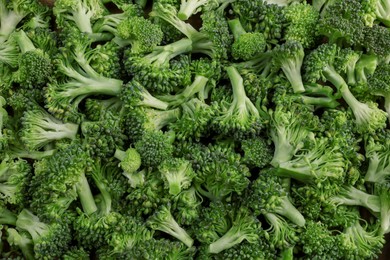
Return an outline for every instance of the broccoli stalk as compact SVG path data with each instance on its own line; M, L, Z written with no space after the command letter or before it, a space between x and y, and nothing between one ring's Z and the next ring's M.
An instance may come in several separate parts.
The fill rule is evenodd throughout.
M163 232L167 233L181 241L190 248L193 244L193 239L189 235L176 221L173 217L170 211L170 206L161 206L155 213L155 214L150 217L147 222L152 229L159 230Z
M144 183L144 176L143 172L137 172L137 171L141 166L141 157L137 150L133 148L130 148L125 151L119 150L121 149L116 149L114 156L116 158L120 161L119 166L122 168L123 172L122 174L127 178L131 186L134 188Z
M301 69L303 61L304 55L304 50L301 43L294 41L287 41L287 42L274 48L273 53L273 57L272 62L276 68L281 68L285 75L289 81L295 93L300 93L305 91L302 80L301 73Z
M86 174L82 174L79 181L76 185L76 190L78 195L84 212L89 215L97 211L97 207L94 200L88 181L85 175Z
M12 212L3 205L0 205L0 224L5 225L11 225L15 226L16 224L17 219L17 215Z
M24 234L23 233L19 233L16 229L12 228L8 228L7 231L7 240L10 245L17 246L21 250L24 257L28 260L33 260L35 259L33 249L33 241Z
M36 150L41 148L52 141L64 139L69 139L74 140L77 134L79 126L77 124L69 123L65 123L55 118L48 113L42 109L39 108L37 109L25 111L22 121L23 128L22 129L22 135L21 139L26 145L30 150Z
M376 213L380 213L380 206L381 208L379 196L375 195L369 194L356 188L352 186L348 186L343 188L339 194L330 198L331 202L337 205L343 204L344 205L361 206L366 208L370 210L371 212Z
M184 20L186 20L194 14L196 14L200 8L204 5L208 3L208 1L206 0L182 0L181 3L180 8L177 15L179 19Z
M270 229L266 230L269 234L270 232L271 241L272 245L274 245L278 248L282 249L290 247L294 245L299 239L299 238L296 233L296 231L293 225L289 223L282 217L276 214L270 213L266 213L265 216L270 225Z
M368 164L368 168L365 177L365 181L375 183L385 183L390 175L390 144L388 136L388 132L382 136L378 137L378 140L374 140L374 138L368 138L365 145L366 155L369 161Z
M0 45L0 62L1 62L10 66L11 67L17 67L19 60L20 54L18 46L16 40L15 42L15 37L11 37L10 39Z
M211 254L217 254L238 244L245 240L251 243L255 243L259 240L258 231L256 230L260 228L260 224L256 217L252 215L249 209L242 207L240 207L234 218L232 223L232 227L220 238L214 242L210 244L208 249Z

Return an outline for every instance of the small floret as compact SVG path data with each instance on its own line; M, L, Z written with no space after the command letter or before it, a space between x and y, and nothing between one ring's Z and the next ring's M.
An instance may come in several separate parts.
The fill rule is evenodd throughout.
M165 184L165 187L169 189L169 194L176 196L183 190L187 189L191 186L192 180L195 176L195 174L189 161L183 159L177 158L169 159L164 161L160 164L158 168L161 174Z

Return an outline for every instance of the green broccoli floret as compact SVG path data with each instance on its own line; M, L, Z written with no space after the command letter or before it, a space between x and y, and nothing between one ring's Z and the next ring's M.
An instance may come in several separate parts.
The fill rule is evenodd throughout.
M27 260L31 260L35 259L34 254L33 246L33 242L29 235L24 232L17 232L19 231L13 228L8 228L7 231L7 242L12 246L16 246L21 250L23 255Z
M375 72L377 65L378 67L379 60L377 56L376 55L362 54L355 67L355 75L357 83L362 84L366 84L368 80L368 78Z
M13 76L16 82L20 83L21 85L29 88L41 86L48 82L53 72L53 66L49 55L42 50L35 47L34 45L22 29L14 34L15 40L18 44L21 51L21 55L18 60L18 69Z
M37 107L36 109L25 111L22 118L21 139L29 150L37 150L54 141L58 140L67 139L74 140L77 136L79 125L72 123L65 123L57 119L48 113L44 109Z
M345 174L345 164L343 154L339 151L337 146L329 146L329 138L315 138L307 147L303 147L299 153L294 156L290 161L282 162L279 165L276 174L282 177L289 177L304 182L321 182L329 177L335 182L344 180Z
M122 169L123 170L123 174L128 180L131 186L134 188L138 186L143 184L144 180L144 176L141 172L137 172L137 171L141 166L141 157L137 150L133 148L130 148L125 151L119 150L121 149L116 149L114 156L116 158L120 161L119 165Z
M284 36L283 38L288 41L296 41L301 43L304 48L310 48L315 44L317 36L316 35L316 26L320 17L319 11L318 11L311 5L304 2L302 3L294 4L287 6L284 10L284 14L286 18L288 25L285 29Z
M289 81L295 93L300 93L305 91L302 80L301 73L301 69L303 61L304 55L304 50L302 46L299 42L293 41L287 41L287 42L274 48L272 52L273 56L272 63L273 61L273 66L277 69L281 68L285 75Z
M123 104L121 100L117 97L111 97L113 98L105 99L101 99L87 98L85 101L85 110L84 112L88 120L97 121L104 117L105 116L103 115L109 111L112 113L119 113L123 106Z
M368 76L367 82L369 87L369 92L374 95L384 97L384 107L387 113L388 113L388 117L390 118L390 75L389 77L390 69L390 65L388 64L381 64L376 67L375 71L372 75Z
M232 218L232 225L230 229L220 238L209 245L208 249L211 254L215 254L219 253L236 245L239 244L245 240L251 243L256 243L259 237L258 235L258 231L261 227L261 224L257 218L253 214L249 209L241 206L240 208L236 209Z
M232 66L226 68L233 90L233 98L232 102L220 102L220 103L217 109L217 113L213 123L217 131L223 134L229 134L233 133L239 137L248 136L257 134L262 127L260 114L255 106L246 95L243 83L243 79L236 68Z
M20 55L20 49L15 39L16 37L11 36L8 40L1 44L0 49L0 61L3 67L4 66L15 68L18 66ZM12 72L11 74L10 72L9 77L13 80ZM15 33L12 35L16 35Z
M169 159L162 162L158 167L164 181L166 189L167 187L170 194L174 196L178 195L181 191L186 189L191 186L192 180L195 176L195 174L189 161L179 158L175 158L173 159Z
M199 219L200 215L201 208L201 204L203 200L194 187L191 187L185 190L184 190L174 198L174 210L173 214L175 218L180 225L189 225L194 224Z
M343 98L349 106L355 116L355 122L359 132L373 132L384 127L386 119L386 112L379 109L376 103L371 101L366 103L362 103L356 99L349 89L347 84L340 74L340 70L348 64L348 60L343 57L337 57L341 55L339 47L333 44L323 44L309 54L305 60L306 80L313 81L315 82L320 79L329 81L340 91ZM337 71L335 67L339 68Z
M139 153L141 157L141 161L143 166L148 167L153 167L151 168L157 167L165 160L171 158L173 151L173 143L176 135L172 132L168 132L164 133L163 131L158 130L156 131L145 131L141 138L135 142L134 147Z
M290 200L288 196L288 192L285 187L282 186L281 179L274 174L277 169L271 168L266 170L262 170L256 180L252 182L246 194L245 204L257 215L268 213L275 213L285 217L298 226L305 226L305 218L295 207Z
M390 10L390 4L388 0L366 0L362 2L365 12L366 10L365 16L367 23L368 26L372 26L374 24L375 20L378 20L386 26L389 27L390 25L390 18L389 14Z
M4 158L0 165L0 195L1 199L5 202L16 206L17 207L23 206L26 202L28 198L28 188L31 177L31 167L26 161L21 159L15 160L11 160L7 158Z
M56 18L56 23L59 28L67 28L72 27L77 28L80 32L85 33L94 41L103 40L108 40L113 37L110 35L102 35L98 33L94 34L92 26L95 21L102 17L107 12L101 1L97 0L84 0L80 1L76 0L60 0L55 2L53 9L53 13Z
M261 137L254 137L256 138L245 139L241 141L241 148L244 153L242 160L246 164L250 167L254 167L263 168L271 162L273 156L272 152L273 152L270 146L267 142L265 138Z
M34 0L15 0L9 1L5 0L1 0L0 3L0 44L2 44L7 40L11 33L15 31L20 22L25 18L38 13L42 13L46 11L47 7L43 5L38 1Z
M147 223L151 228L155 230L159 230L168 234L176 238L181 241L190 248L192 246L194 241L186 231L186 230L181 227L176 221L173 217L171 213L171 209L170 205L164 205L157 209L153 215L148 218Z
M163 33L158 25L154 24L149 20L142 17L129 17L118 24L116 28L116 33L117 37L112 40L121 46L131 45L130 53L144 53L153 51L154 48L161 43L163 37Z
M261 53L265 51L266 47L266 42L265 38L263 34L259 32L247 32L243 27L239 19L237 18L228 21L229 27L233 34L234 40L232 47L232 56L236 59L249 60Z
M120 47L116 44L111 41L102 45L98 44L95 48L88 53L91 67L99 74L105 77L110 78L119 78L122 76L123 72L121 60L122 54Z
M29 211L25 209L19 213L17 218L16 225L20 229L25 230L30 234L34 245L34 252L35 258L40 259L54 258L62 256L63 254L69 246L71 240L71 236L69 224L64 221L58 220L55 222L47 224L43 222L41 222L39 218Z
M350 46L361 45L365 45L364 35L365 22L362 13L362 6L360 2L356 0L337 0L332 2L322 13L317 26L318 35L326 36L328 39L330 44L336 43L341 46L345 45Z
M270 226L266 231L269 237L269 241L274 248L285 249L292 247L299 241L299 237L298 228L293 224L288 222L282 217L276 214L270 213L265 213L264 215L266 219Z
M210 8L208 8L207 9L202 11L206 11L206 12L211 8L211 9L217 9L217 6L227 4L233 1L231 0L217 0L210 2L206 0L182 0L180 6L180 8L177 15L181 20L188 20L192 15L196 14L205 7L208 7L210 4Z
M365 27L364 34L364 42L360 45L370 54L374 54L383 59L383 58L387 58L390 54L390 50L387 48L387 44L390 39L390 32L387 27L382 26L377 24L375 24L371 27Z
M370 194L355 187L350 185L349 185L342 188L339 193L334 196L330 198L329 202L338 205L344 205L361 206L366 208L373 213L380 213L380 198L376 195Z
M365 181L369 182L378 183L386 183L389 177L390 173L390 153L389 130L384 133L379 135L375 138L371 137L367 138L365 146L366 156L368 160L368 168L365 177Z
M74 247L72 247L68 249L62 257L63 260L72 260L76 259L83 260L89 260L90 258L90 254L82 248Z

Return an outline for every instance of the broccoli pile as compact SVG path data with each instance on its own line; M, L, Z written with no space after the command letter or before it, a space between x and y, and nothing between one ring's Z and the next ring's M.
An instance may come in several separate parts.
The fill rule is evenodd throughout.
M367 0L160 0L0 0L0 259L65 259L210 260L377 259L382 253L390 225L390 1Z

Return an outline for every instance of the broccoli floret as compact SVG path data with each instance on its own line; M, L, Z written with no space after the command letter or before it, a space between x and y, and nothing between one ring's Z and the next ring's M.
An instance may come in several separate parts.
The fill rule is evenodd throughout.
M47 7L43 5L38 1L34 0L14 0L10 1L2 0L0 2L0 44L3 44L9 37L11 33L15 31L20 22L25 18L32 15L45 12L47 9Z
M174 196L178 195L181 191L186 189L191 186L192 180L195 176L195 174L189 161L179 158L175 158L173 159L169 159L162 162L158 167L164 181L166 189L167 187L170 194Z
M10 204L20 207L24 205L29 197L28 192L28 187L31 177L31 166L24 160L20 159L16 160L12 160L5 158L0 165L0 196L3 201Z
M25 111L22 118L21 139L29 150L37 150L54 141L63 139L67 139L74 140L77 136L79 125L72 123L65 123L57 119L48 113L44 109L37 107L36 109Z
M245 240L251 243L256 243L259 237L258 235L258 231L261 227L261 224L257 218L253 214L249 209L241 206L240 208L236 209L232 218L232 225L230 229L220 238L209 245L208 249L211 254L215 254L219 253L236 245L239 244Z
M35 257L39 259L54 258L62 256L65 251L69 246L71 240L71 236L69 224L64 221L59 220L55 222L48 224L41 222L39 218L29 211L25 209L19 213L17 218L16 225L19 229L25 230L31 235L34 246L34 253Z
M378 183L383 183L387 182L388 177L390 174L389 169L390 171L390 147L389 136L390 132L386 131L386 134L382 134L375 138L371 137L367 138L365 146L366 156L368 160L368 168L365 177L365 181L369 182Z
M232 56L236 59L249 60L261 53L265 51L266 47L266 42L265 38L263 34L258 32L247 32L241 24L240 20L237 18L228 21L229 27L233 34L234 40L232 47Z
M23 255L25 259L30 260L35 259L34 257L33 242L29 235L24 232L17 232L19 231L13 228L8 228L7 231L7 242L12 246L16 246L21 250Z
M271 168L266 170L262 170L256 180L252 182L246 194L244 203L258 215L266 213L275 213L285 217L298 226L305 226L305 218L295 207L290 200L288 196L288 192L285 187L282 186L281 179L274 174L277 169Z
M312 81L323 80L328 80L338 89L355 116L355 122L359 132L373 132L384 127L386 119L386 112L379 109L376 103L372 101L366 103L362 103L356 99L349 89L347 84L335 67L340 68L345 67L349 60L339 56L337 61L336 56L341 54L339 49L340 48L333 44L323 44L308 55L305 62L306 80Z
M189 19L192 15L196 14L205 7L207 7L202 11L206 12L211 9L217 9L217 6L227 4L228 4L233 1L231 0L217 0L210 2L206 0L182 0L180 6L180 8L177 15L181 20L185 20Z
M267 221L270 225L269 229L265 230L269 237L269 241L273 247L274 246L280 249L286 249L291 247L295 245L299 240L298 228L293 224L288 222L282 217L276 214L270 213L265 213L264 215Z
M261 137L254 137L256 138L245 139L241 141L241 148L244 153L242 160L246 164L250 167L254 167L263 168L271 162L273 155L272 150L270 146L267 142L265 138Z
M15 68L18 66L20 55L20 49L15 39L16 37L11 36L8 40L1 44L0 49L0 61L3 67L4 66ZM13 78L12 73L9 73L9 77L13 80ZM12 34L15 35L17 34Z
M355 71L355 75L357 83L362 84L366 84L369 77L374 73L379 62L378 57L375 55L362 54L360 58L356 64Z
M85 101L85 110L84 112L88 120L97 121L98 121L105 116L103 115L109 111L112 113L119 113L123 106L123 102L117 97L112 97L112 98L101 100L103 99L99 99L87 98Z
M381 64L377 66L374 73L368 77L367 83L368 83L370 93L374 95L384 97L384 107L387 113L388 113L388 117L390 118L390 75L389 77L390 69L390 65L388 64Z
M123 174L128 180L131 186L134 188L138 186L143 184L144 180L144 176L141 172L137 172L137 171L141 166L141 157L137 150L133 148L130 148L125 151L119 150L121 149L116 149L114 156L116 158L120 161L119 165L122 169L123 170Z
M341 46L345 45L349 46L364 45L364 34L365 22L362 13L362 6L360 2L356 0L337 0L326 8L322 15L317 26L318 35L326 36L331 44L336 43Z
M59 28L66 28L72 27L76 28L83 33L87 33L89 37L93 40L106 40L107 36L103 36L99 34L94 35L92 25L95 21L102 17L105 14L106 10L101 1L97 0L84 0L80 1L74 0L60 0L55 2L53 9L53 12L56 18L56 23ZM112 38L110 35L108 39Z
M248 136L257 134L262 127L260 114L255 106L246 95L243 83L243 79L236 68L232 66L228 66L227 71L233 90L233 98L232 102L220 102L220 103L217 109L217 113L213 123L217 131L223 134L229 134L233 133L239 137Z
M154 48L161 43L163 37L163 33L158 25L154 24L149 20L142 17L129 17L118 24L116 28L116 33L117 37L113 39L118 45L122 46L131 45L130 52L135 54L138 53L144 53L153 51Z
M316 35L316 26L320 17L319 12L311 5L304 2L302 3L294 4L287 6L284 10L284 14L286 18L288 25L285 29L284 36L283 38L288 41L296 41L301 43L304 48L308 48L312 47L315 43L317 38Z
M279 165L276 174L282 177L289 177L304 182L321 182L329 177L335 182L344 180L345 174L345 164L343 154L338 150L337 146L329 146L329 138L315 138L308 146L310 147L303 147L299 153L294 156L290 161L282 162Z
M145 131L141 138L135 142L134 147L139 153L141 158L142 165L146 167L153 167L151 168L157 167L165 160L171 158L173 151L173 143L175 138L175 134L173 132L169 132L165 133L159 130L157 131Z
M281 68L285 75L289 81L295 93L300 93L305 91L302 80L301 73L301 67L303 62L304 54L304 50L302 46L299 42L293 41L288 41L282 45L279 45L273 49L273 57L272 61L275 68L277 69Z
M181 241L190 248L192 246L194 241L186 231L186 230L181 227L176 221L173 217L171 213L171 209L170 205L164 205L157 209L153 215L148 218L147 223L151 228L155 230L159 230L168 234L176 238Z
M374 54L382 58L387 58L390 54L390 52L388 48L387 49L387 44L390 39L390 31L385 27L375 24L371 27L365 27L364 34L364 42L360 45L370 54Z
M174 210L173 214L175 218L180 225L189 225L194 224L199 219L200 215L201 208L202 198L198 193L194 187L187 188L189 189L184 190L174 198Z

